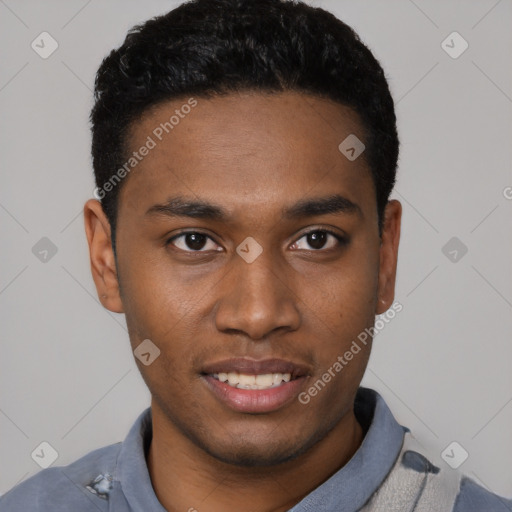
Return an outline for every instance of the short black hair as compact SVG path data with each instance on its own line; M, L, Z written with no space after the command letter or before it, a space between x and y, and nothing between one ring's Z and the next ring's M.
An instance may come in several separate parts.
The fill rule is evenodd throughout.
M130 128L149 108L166 101L188 97L210 97L245 90L268 92L297 91L333 100L352 109L358 114L364 129L365 159L370 169L375 187L380 235L382 231L384 209L395 183L399 146L394 105L382 67L353 29L330 13L297 0L193 0L184 3L164 15L158 16L132 28L119 48L112 51L103 61L97 73L95 83L95 103L91 113L93 167L103 209L110 223L114 254L118 198L122 183L102 189L129 157L128 137Z

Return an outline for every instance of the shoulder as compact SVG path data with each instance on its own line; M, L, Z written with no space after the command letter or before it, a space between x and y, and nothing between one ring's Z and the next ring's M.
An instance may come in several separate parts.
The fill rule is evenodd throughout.
M496 512L512 512L512 499L506 499L488 491L468 477L463 477L460 484L460 490L454 506L453 512L479 512L483 511Z
M21 510L37 510L41 512L70 512L83 512L93 510L108 510L108 493L113 476L116 470L116 462L122 443L116 443L92 451L69 465L44 469L13 488L0 498L0 511L5 512L17 512Z
M512 512L512 501L498 496L488 491L469 478L458 471L443 465L438 466L433 463L429 452L422 447L408 430L404 436L402 447L394 465L384 481L363 510L368 512L389 510L461 512Z
M449 467L438 467L431 462L430 453L422 450L422 448L412 436L406 434L409 443L404 442L404 446L408 444L408 450L402 453L401 466L410 469L413 473L424 474L416 502L419 510L423 510L422 506L428 511L427 503L430 507L435 504L440 510L444 510L443 506L448 505L447 510L454 512L512 512L512 500L506 499L490 492L462 473Z

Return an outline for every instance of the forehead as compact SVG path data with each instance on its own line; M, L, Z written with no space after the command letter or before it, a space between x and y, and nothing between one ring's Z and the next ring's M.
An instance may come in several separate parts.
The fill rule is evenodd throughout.
M359 202L374 198L373 185L364 154L351 162L338 148L349 135L364 141L363 128L358 116L352 109L326 99L295 92L271 93L243 92L208 99L199 97L174 100L154 106L132 125L129 140L130 153L145 146L152 147L133 170L120 193L132 206L142 208L152 201L162 201L171 195L198 196L246 208L253 204L274 204L281 209L284 202L306 196L324 194L328 192L343 192Z

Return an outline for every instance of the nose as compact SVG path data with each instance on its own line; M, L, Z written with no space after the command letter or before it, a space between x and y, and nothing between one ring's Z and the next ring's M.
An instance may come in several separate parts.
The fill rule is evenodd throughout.
M219 291L222 297L218 300L215 319L217 328L222 332L243 334L254 340L264 339L271 333L278 330L291 331L298 329L301 321L300 313L297 307L298 300L296 294L291 285L287 283L286 273L278 265L272 255L265 251L252 263L248 263L241 258L235 261L234 265Z

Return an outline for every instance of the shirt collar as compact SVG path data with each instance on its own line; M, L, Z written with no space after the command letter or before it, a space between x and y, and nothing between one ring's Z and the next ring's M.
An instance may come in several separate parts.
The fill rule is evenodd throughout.
M122 444L117 463L117 472L116 479L120 481L121 489L131 509L136 511L149 510L156 512L167 512L158 499L153 488L148 469L146 460L145 447L149 445L152 435L152 424L151 407L147 407L139 416L131 428L126 438Z
M361 445L354 455L344 466L292 508L289 512L333 512L341 510L348 512L357 512L380 486L392 468L400 452L404 437L405 429L397 423L383 398L373 390L360 387L357 393L354 410L357 418L361 423L369 425L368 429Z
M361 445L349 462L292 508L289 512L330 512L342 509L348 512L359 510L379 487L391 469L400 451L403 442L404 428L397 423L382 397L375 391L361 387L358 391L354 408L356 416L361 423L369 426ZM145 451L151 440L152 432L151 408L147 407L138 417L123 443L119 455L115 480L119 481L125 497L132 510L151 510L157 512L166 512L154 492L147 467Z

